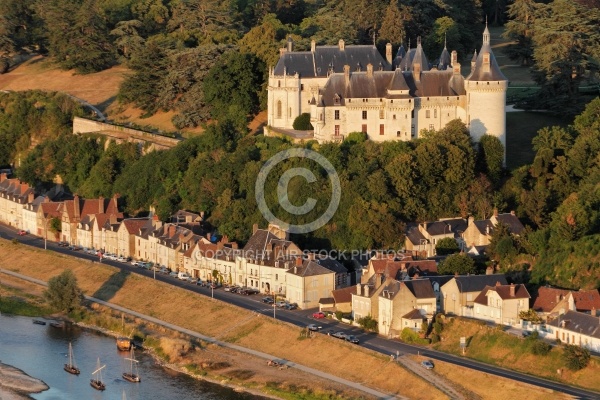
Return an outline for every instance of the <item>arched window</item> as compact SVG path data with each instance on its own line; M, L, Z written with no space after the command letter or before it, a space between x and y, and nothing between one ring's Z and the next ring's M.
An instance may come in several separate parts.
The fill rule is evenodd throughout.
M282 116L282 103L281 101L277 101L277 118L281 118Z

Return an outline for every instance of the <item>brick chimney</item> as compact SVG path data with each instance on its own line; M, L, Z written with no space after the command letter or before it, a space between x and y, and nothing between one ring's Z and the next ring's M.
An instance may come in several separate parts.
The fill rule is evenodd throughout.
M295 265L298 266L302 266L303 261L301 257L297 257L295 261Z
M0 175L0 183L5 181L7 178L7 174L4 172L3 171Z
M34 201L35 197L35 193L33 191L28 194L28 199L27 203L32 203Z
M364 290L364 295L365 297L369 297L369 286L367 285L365 285Z
M104 197L102 196L101 195L98 199L98 203L99 207L98 209L98 213L103 214L104 212Z
M253 234L255 234L257 232L258 228L258 224L254 223L256 224L253 224Z
M361 285L360 283L356 285L357 290L356 294L359 295L361 295Z
M515 297L515 287L514 283L510 285L510 295L511 297Z
M316 50L316 42L317 41L313 40L311 42L311 51L313 54Z

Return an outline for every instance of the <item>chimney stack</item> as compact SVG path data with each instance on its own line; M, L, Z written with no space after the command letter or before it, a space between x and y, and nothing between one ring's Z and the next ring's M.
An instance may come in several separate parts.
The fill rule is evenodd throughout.
M311 51L313 54L316 50L316 42L317 41L313 40L311 42Z
M288 52L292 52L293 50L293 40L291 36L288 37L287 46L287 50Z
M511 297L515 297L515 287L514 283L510 285L510 295Z
M343 39L340 39L338 44L341 51L345 51L345 43Z
M350 66L348 65L344 65L344 73L346 85L348 85L350 81Z
M365 297L369 297L369 286L367 285L365 285L364 290L364 295Z
M361 295L361 285L359 282L356 286L357 290L356 294L359 295Z
M104 200L103 196L100 196L98 199L99 209L98 211L100 215L104 213Z
M0 175L0 183L5 181L7 178L7 173L3 172Z
M258 224L254 223L256 224L253 224L253 234L255 234L257 232L258 228Z
M393 60L392 55L392 45L391 43L387 43L386 46L386 58L387 62L391 64Z
M297 257L295 261L295 265L298 266L302 266L303 261L301 257Z
M373 66L370 62L367 66L367 77L371 78L372 76L373 78Z
M79 220L80 216L80 200L78 195L76 193L73 200L74 208L74 216L76 220Z

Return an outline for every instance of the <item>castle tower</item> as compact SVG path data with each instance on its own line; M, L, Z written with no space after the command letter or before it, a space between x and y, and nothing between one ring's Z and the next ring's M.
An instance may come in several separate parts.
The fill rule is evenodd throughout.
M486 22L486 27L483 33L483 44L474 63L470 74L465 80L465 89L467 96L467 123L471 135L476 142L485 134L496 136L506 148L506 116L505 109L508 81L501 71L496 61L490 45L490 35Z

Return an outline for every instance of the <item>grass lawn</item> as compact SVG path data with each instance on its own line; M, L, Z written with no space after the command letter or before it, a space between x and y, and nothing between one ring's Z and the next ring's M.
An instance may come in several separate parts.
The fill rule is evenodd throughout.
M549 126L567 126L569 122L548 113L536 112L506 112L506 128L507 136L506 140L507 146L507 169L512 170L532 162L535 154L532 148L532 140L541 128Z

